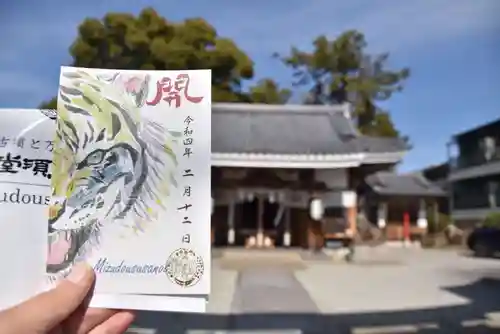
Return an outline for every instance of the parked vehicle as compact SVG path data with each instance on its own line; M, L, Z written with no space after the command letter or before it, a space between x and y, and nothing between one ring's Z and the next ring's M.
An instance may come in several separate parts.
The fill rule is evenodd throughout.
M484 227L477 228L468 236L467 243L468 248L473 251L475 256L482 257L491 257L500 252L500 228Z

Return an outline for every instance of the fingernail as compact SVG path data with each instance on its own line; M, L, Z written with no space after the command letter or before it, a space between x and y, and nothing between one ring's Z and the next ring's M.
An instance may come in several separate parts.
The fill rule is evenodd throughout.
M82 262L75 265L72 269L70 273L67 277L68 280L73 283L78 284L85 280L86 277L91 269L86 263Z

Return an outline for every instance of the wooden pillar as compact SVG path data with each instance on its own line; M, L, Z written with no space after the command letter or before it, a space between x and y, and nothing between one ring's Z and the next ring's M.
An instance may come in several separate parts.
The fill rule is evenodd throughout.
M350 236L354 237L357 233L357 208L356 206L353 206L346 208L347 214L347 218L349 229Z
M289 247L291 244L291 235L290 231L291 215L291 211L290 207L287 206L285 209L285 219L284 224L285 222L283 240L283 244L285 247Z
M257 224L257 232L256 241L257 247L262 247L264 243L263 219L264 209L264 200L262 196L257 196L258 205Z
M440 229L439 228L440 224L439 220L440 216L439 211L439 206L438 199L435 199L433 202L433 218L434 216L433 222L434 226L433 227L433 231L436 232L441 232L436 230Z
M342 207L344 207L344 213L348 226L347 232L349 237L354 237L357 232L357 208L358 200L356 192L352 191L346 191L341 193L342 200L341 198Z
M236 204L234 199L233 199L229 202L228 211L228 215L227 219L228 229L227 241L228 245L233 245L235 241L234 216L235 218L235 204Z
M310 250L314 250L315 246L315 236L313 226L313 221L309 216L307 219L307 248Z
M317 251L321 250L323 248L324 240L322 228L322 222L320 221L316 221L308 217L308 233L307 231L308 237L308 248L312 250Z

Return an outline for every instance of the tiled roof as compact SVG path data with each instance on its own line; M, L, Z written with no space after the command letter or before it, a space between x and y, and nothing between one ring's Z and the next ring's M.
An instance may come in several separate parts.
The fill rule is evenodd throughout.
M416 173L399 175L391 172L379 172L369 176L365 179L366 183L377 193L383 195L406 195L429 196L446 196L446 193L437 185L429 181L420 174Z
M212 104L212 153L250 153L273 154L333 154L399 152L408 150L403 140L391 138L373 138L360 135L353 126L351 120L345 115L345 106L283 105L225 104Z

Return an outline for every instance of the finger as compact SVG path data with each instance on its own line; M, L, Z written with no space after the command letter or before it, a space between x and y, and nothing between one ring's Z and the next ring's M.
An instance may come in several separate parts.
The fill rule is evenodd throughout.
M80 305L76 309L73 313L68 316L61 325L64 333L76 333L83 324L85 318L88 314L89 310L89 305L92 298L95 285L95 280L89 291Z
M56 327L52 329L49 333L50 334L65 334L63 330L60 326L56 326Z
M88 293L94 281L94 274L92 269L86 264L80 264L75 266L69 276L58 284L55 288L40 294L0 314L0 333L31 333L48 332L75 311L82 302ZM29 316L29 321L27 321L27 316ZM5 331L2 326L6 326Z
M133 322L135 318L135 314L130 311L122 311L117 313L100 325L94 328L89 334L121 334L125 332Z
M78 327L73 327L72 330L67 332L72 333L84 334L88 333L99 325L103 323L112 317L119 312L118 310L106 309L89 308L85 314L81 322Z

